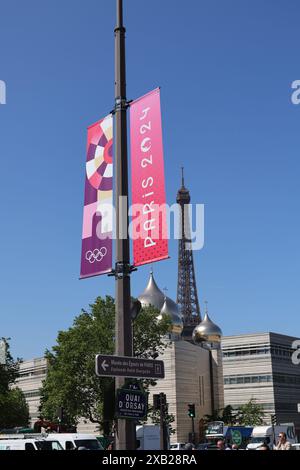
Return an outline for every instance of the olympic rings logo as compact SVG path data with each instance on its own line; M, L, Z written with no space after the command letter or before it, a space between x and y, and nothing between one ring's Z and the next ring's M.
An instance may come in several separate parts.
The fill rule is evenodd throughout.
M107 253L107 248L105 247L103 247L99 249L95 249L92 251L90 250L86 252L85 258L88 262L92 264L97 261L97 262L101 262L106 255Z

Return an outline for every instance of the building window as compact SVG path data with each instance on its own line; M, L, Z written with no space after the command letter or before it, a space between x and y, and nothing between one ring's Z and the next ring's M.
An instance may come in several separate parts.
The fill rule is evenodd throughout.
M33 391L23 392L23 393L26 399L27 398L40 397L41 392L39 390L37 391Z
M266 411L274 411L274 403L259 403L260 406ZM233 404L232 407L235 410L239 409L242 403L238 404Z
M260 383L271 382L272 380L272 376L270 375L247 375L243 376L239 375L236 375L232 376L225 376L224 379L224 385L243 384Z
M290 347L283 345L274 344L270 345L264 344L266 345L254 345L238 346L232 349L223 348L223 357L225 358L246 356L248 355L252 356L261 355L265 355L270 354L275 357L279 360L287 360L292 356L293 351Z
M300 375L296 375L288 374L285 375L281 374L274 374L274 383L281 384L291 385L295 386L299 386L300 384Z

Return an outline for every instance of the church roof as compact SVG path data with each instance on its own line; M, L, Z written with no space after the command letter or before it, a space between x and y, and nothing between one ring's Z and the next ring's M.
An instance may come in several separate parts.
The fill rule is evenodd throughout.
M172 324L170 330L172 333L181 334L183 327L183 322L178 305L172 299L168 297L160 290L155 281L152 270L151 272L149 280L145 290L138 298L144 308L145 307L151 305L157 308L160 312L157 318L160 319L164 315L170 316Z
M165 299L165 295L164 294L159 288L156 283L154 279L153 272L151 271L149 280L147 285L145 289L142 294L138 297L138 299L141 303L143 307L151 305L155 307L160 310L161 310L164 304Z
M161 310L161 312L158 318L162 316L167 315L171 318L172 325L171 326L171 332L177 334L181 334L181 333L183 329L183 322L182 317L180 313L178 305L171 299L169 297L165 297L164 305L163 306Z
M212 321L208 315L207 311L201 323L194 329L193 334L193 340L197 343L205 341L206 342L220 342L223 334L222 335L222 330Z

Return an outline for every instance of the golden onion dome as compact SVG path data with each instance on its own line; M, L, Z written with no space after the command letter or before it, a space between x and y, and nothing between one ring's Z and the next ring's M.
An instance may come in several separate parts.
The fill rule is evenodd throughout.
M180 335L183 329L183 322L182 317L180 313L178 305L171 299L169 297L165 297L164 303L159 316L158 315L157 319L160 320L166 315L170 317L171 321L170 332L177 335Z
M197 326L195 328L192 335L193 341L197 344L205 342L212 343L220 343L222 336L222 332L220 328L211 320L206 312L203 321Z

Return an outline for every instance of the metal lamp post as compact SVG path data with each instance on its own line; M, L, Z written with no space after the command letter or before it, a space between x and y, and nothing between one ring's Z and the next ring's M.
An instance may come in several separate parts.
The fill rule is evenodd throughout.
M130 274L131 270L130 261L130 253L128 233L128 176L127 141L127 114L126 81L125 42L125 29L123 23L123 0L117 0L116 4L117 8L117 23L114 31L115 35L115 154L116 186L115 190L116 198L116 261L115 270L116 286L115 290L116 302L116 355L121 356L133 356L132 334L130 285ZM116 449L121 450L134 450L136 446L135 429L135 424L130 420L122 419L118 419L117 425L116 442ZM116 389L121 387L125 384L125 379L120 377L116 377Z

